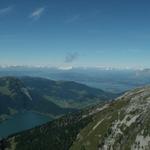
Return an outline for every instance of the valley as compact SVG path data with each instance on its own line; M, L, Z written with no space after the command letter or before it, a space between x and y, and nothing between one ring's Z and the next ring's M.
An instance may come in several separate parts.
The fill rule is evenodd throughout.
M51 120L55 119L67 114L80 111L80 109L93 105L97 103L103 103L118 96L118 94L109 93L98 89L89 87L85 85L70 81L56 81L42 78L32 77L23 77L19 78L15 77L1 77L0 80L0 133L0 137L5 137L11 134L28 129L29 129L47 122ZM24 123L18 127L18 122Z
M128 92L114 100L114 101L103 104L101 104L81 110L80 112L66 115L60 118L53 121L27 131L13 135L9 137L3 141L4 146L9 150L15 149L16 150L38 150L42 149L61 150L105 150L103 149L109 150L113 149L118 150L133 150L142 149L146 150L150 149L149 140L150 142L150 125L149 127L150 120L149 115L150 117L150 87L146 85L146 87L134 89Z

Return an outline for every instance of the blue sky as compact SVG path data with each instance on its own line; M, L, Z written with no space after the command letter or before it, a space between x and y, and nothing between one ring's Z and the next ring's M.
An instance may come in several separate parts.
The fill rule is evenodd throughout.
M0 0L0 65L36 65L59 66L100 66L123 67L150 67L150 63L149 59L150 53L150 0L25 0Z

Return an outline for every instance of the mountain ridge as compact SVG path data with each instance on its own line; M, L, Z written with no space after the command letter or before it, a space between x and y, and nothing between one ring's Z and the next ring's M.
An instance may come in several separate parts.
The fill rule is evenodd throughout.
M38 149L64 150L150 150L150 90L150 86L145 86L145 87L134 89L117 98L116 100L108 103L94 106L74 114L70 114L52 122L36 128L11 136L6 140L10 145L8 150L12 150L10 147L16 143L14 150L26 150L24 149L33 150ZM30 146L26 146L29 141ZM56 145L53 143L57 143Z
M6 118L10 115L18 112L18 111L26 109L27 110L31 110L46 114L50 114L52 116L56 117L69 112L73 112L84 106L90 105L98 102L102 102L106 100L108 100L112 97L117 96L114 94L108 93L98 89L91 88L85 85L74 82L60 81L55 81L47 79L42 78L28 77L22 77L18 78L14 77L1 77L0 80L0 115L1 113L0 119L2 120Z

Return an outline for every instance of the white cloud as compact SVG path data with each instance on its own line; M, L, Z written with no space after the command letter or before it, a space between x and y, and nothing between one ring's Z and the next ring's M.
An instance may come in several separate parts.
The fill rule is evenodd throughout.
M9 7L1 8L0 11L0 15L4 15L9 13L13 10L13 6L7 6Z
M79 20L80 16L81 15L75 15L70 18L66 20L66 23L72 23L78 20Z
M39 8L35 10L31 13L30 18L35 19L33 20L38 20L42 15L45 10L45 9L46 8L43 7Z

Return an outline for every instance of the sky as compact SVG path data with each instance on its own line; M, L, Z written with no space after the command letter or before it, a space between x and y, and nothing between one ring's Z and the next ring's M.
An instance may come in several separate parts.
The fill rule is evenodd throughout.
M49 66L77 66L95 67L99 66L114 67L143 67L147 68L150 67L150 8L150 0L0 0L0 65L14 65Z

